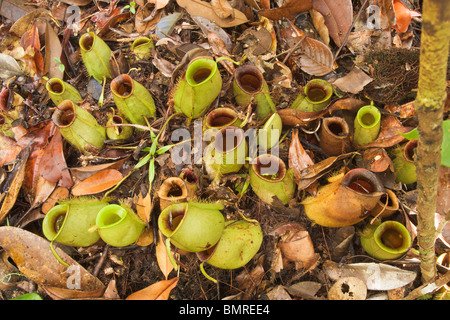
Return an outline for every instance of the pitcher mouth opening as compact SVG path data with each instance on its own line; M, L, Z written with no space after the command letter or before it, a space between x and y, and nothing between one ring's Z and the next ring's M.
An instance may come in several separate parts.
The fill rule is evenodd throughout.
M166 179L161 186L160 190L158 193L159 197L165 199L173 200L180 199L187 197L187 190L184 181L181 179L176 177L172 177Z
M385 189L375 174L368 170L362 168L358 168L349 171L344 177L342 181L342 185L357 192L361 194L370 195L378 195L381 193L385 193Z
M57 107L57 108L52 117L53 122L59 127L67 127L71 125L74 121L76 117L75 108L74 104L72 101L68 100L63 100Z
M349 134L349 128L347 124L344 119L338 118L333 118L335 117L331 118L327 118L323 119L322 124L323 128L329 132L330 134L339 139L345 139Z
M87 32L89 33L85 33L80 39L80 46L83 50L88 51L90 51L94 45L95 37L91 32Z
M227 153L236 149L243 141L245 137L242 129L236 127L228 126L218 131L215 136L214 142L214 146L216 151L222 153Z
M412 163L413 161L414 163L415 155L415 151L418 145L418 141L419 140L415 139L410 141L405 145L404 151L404 155L406 160Z
M141 37L137 39L133 42L132 47L133 48L135 48L141 45L143 45L147 44L151 42L151 39L145 37Z
M268 154L257 157L255 163L252 164L252 167L257 176L266 181L274 182L278 182L282 180L285 176L286 172L286 167L283 161L279 158L273 155Z
M173 205L166 208L160 213L165 215L163 220L164 228L169 231L169 232L170 233L165 235L169 237L175 233L180 226L187 212L187 203L178 203L180 204Z
M333 91L331 85L325 83L319 79L314 79L310 81L309 81L305 88L305 93L306 97L310 102L315 103L319 103L324 102L331 98Z
M263 76L258 68L254 66L246 65L235 69L235 79L237 84L239 88L247 94L252 95L259 93L262 89L264 82Z
M118 96L122 98L126 98L131 96L133 92L134 88L134 84L132 79L129 75L125 74L121 74L111 81L111 91Z
M48 80L46 86L48 91L52 92L54 94L62 94L64 91L64 85L61 79L55 78L53 78Z
M53 239L57 238L64 226L68 212L68 206L64 205L57 205L52 209L52 214L51 219L45 220L44 222L47 227L43 229L49 233L51 234L46 235L49 239Z
M195 173L192 170L184 168L185 169L182 169L183 178L187 183L192 184L197 184L199 180L199 179Z
M100 210L97 217L96 222L97 226L100 228L110 228L120 223L126 217L127 213L125 209L118 205L114 204L105 207Z
M191 61L186 71L186 80L190 86L194 87L202 84L211 80L217 71L217 67L216 63L212 58L208 57L198 57Z
M209 113L208 114L206 118L206 125L212 128L220 128L231 125L232 123L236 121L237 117L237 115L232 109L224 108L218 108L214 110L213 110Z
M365 106L360 109L359 110L357 114L357 118L360 125L364 128L371 128L376 126L379 122L381 118L381 115L379 111L376 107L372 106Z
M120 125L124 123L123 119L119 116L115 115L112 118L112 125L113 125L115 130L118 135L121 135L123 132L123 127L121 126ZM115 126L118 124L120 126Z
M411 243L411 239L409 234L405 230L401 224L395 221L388 221L378 227L374 235L374 236L379 245L385 250L389 252L399 252L404 251L408 249Z

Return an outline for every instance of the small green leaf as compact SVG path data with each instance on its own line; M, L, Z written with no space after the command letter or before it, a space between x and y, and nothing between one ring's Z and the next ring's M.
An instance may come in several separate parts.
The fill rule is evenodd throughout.
M174 146L176 145L174 144L170 145L169 145L159 148L156 152L156 154L160 155L163 154L169 150Z
M43 300L38 294L34 293L28 293L21 295L14 298L8 300Z
M418 139L419 135L418 133L418 129L416 128L406 133L400 133L398 132L400 135L409 140Z
M150 161L149 166L149 180L150 186L151 186L154 180L155 176L155 160L153 157Z
M144 157L135 165L134 170L136 170L140 168L149 162L149 161L152 156L152 154L148 153L150 154L148 154Z

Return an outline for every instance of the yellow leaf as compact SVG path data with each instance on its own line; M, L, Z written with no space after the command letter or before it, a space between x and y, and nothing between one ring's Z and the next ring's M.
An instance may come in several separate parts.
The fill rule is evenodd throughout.
M148 194L144 197L143 198L141 193L139 195L136 206L136 210L139 217L148 224L150 222L152 207L153 209L150 193L146 193Z
M164 280L157 282L153 284L148 287L134 293L133 293L126 298L126 300L168 300L171 290L176 286L179 279L180 278L176 277L169 280Z
M106 169L96 173L88 178L77 184L72 188L72 193L74 196L89 195L99 193L107 190L113 187L122 180L123 176L121 172L117 170L113 169Z
M142 246L147 246L153 243L154 238L153 237L152 229L150 228L146 228L141 234L136 242L137 245Z
M158 242L156 246L156 254L158 265L163 273L166 279L167 279L169 274L174 268L167 254L167 250L163 240L162 242L162 236L160 232L159 234L159 238Z
M30 151L27 147L19 162L17 162L17 166L15 169L14 177L4 199L2 206L0 210L0 223L9 212L14 205L24 180L26 170L25 169Z

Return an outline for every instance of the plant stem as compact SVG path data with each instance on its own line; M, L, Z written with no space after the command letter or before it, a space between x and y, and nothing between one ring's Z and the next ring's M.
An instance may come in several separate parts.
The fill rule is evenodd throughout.
M417 159L416 163L418 199L417 211L418 217L418 243L421 262L421 276L424 283L431 282L436 276L435 235L435 216L438 180L438 172L441 161L441 147L443 136L443 112L446 95L446 77L450 35L450 1L425 0L423 4L423 21L421 39L420 68L418 88L419 89L415 104L418 114L418 122L419 140L417 150Z

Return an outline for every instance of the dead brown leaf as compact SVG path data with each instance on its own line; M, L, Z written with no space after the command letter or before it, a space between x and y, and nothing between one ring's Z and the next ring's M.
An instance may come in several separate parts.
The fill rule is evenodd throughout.
M296 182L297 183L300 181L301 177L300 175L301 171L309 166L314 165L314 161L312 160L310 156L304 149L299 139L298 134L298 129L294 129L292 133L292 137L289 149L289 168L293 171Z
M74 196L90 195L102 192L107 190L113 187L122 180L123 176L118 170L114 169L106 169L96 173L88 178L82 181L74 186L71 191Z
M295 18L299 13L309 11L312 7L312 0L287 0L283 5L279 7L274 9L262 10L258 11L258 14L263 16L272 20L281 20L284 18L291 20Z
M208 19L223 28L227 28L236 26L248 22L248 20L244 13L240 11L233 8L233 16L223 19L217 15L212 6L211 3L199 0L177 0L178 5L182 7L187 10L190 15L195 16L201 16Z
M233 8L227 0L211 0L211 5L215 13L222 19L226 19L232 17L234 12Z
M86 179L96 173L103 170L108 169L114 169L119 170L127 159L129 158L127 157L117 161L103 164L86 166L87 167L82 167L70 168L70 172L75 182L78 183Z
M224 41L218 34L214 32L208 31L208 43L210 44L212 52L217 57L231 57L231 55L228 51L228 50ZM228 73L232 75L234 72L234 65L231 61L223 60L219 62L224 66Z
M64 73L60 69L58 61L54 58L61 59L62 57L62 46L58 36L56 32L47 20L46 26L45 37L45 58L44 71L48 76L48 78L56 78L63 79Z
M312 184L318 179L326 174L335 168L336 163L341 160L349 158L357 154L356 152L349 152L351 153L342 154L338 156L329 157L302 170L300 174L301 179L297 186L301 190L308 188Z
M69 273L67 267L58 260L50 248L50 242L43 238L33 233L20 228L5 226L0 228L0 245L8 254L17 266L21 273L40 286L51 286L61 288L67 288L68 279L75 271L80 286L80 290L88 292L104 289L102 282L92 275L61 249L55 246L55 251L62 261L73 268Z
M26 169L26 165L30 152L30 148L26 148L20 155L20 157L16 164L14 169L12 181L7 191L0 210L0 222L3 220L13 207L19 194L21 188L24 180Z
M287 108L276 111L280 116L282 120L283 125L289 126L293 126L308 127L308 125L312 123L312 121L316 120L328 112L328 107L320 111L308 112L302 111L297 109Z
M345 92L356 94L363 90L364 86L374 80L363 71L357 67L354 67L348 74L340 78L332 83L341 90Z
M353 8L351 0L312 0L312 7L323 15L327 27L330 35L333 40L338 47L342 45L345 38L351 27L353 19Z
M334 60L334 56L329 47L321 41L310 38L301 30L291 23L290 25L280 29L280 34L285 42L284 49L290 52L290 56L287 57L300 67L306 73L317 76L323 76L333 71L337 66Z
M126 300L168 300L171 291L177 284L179 279L180 278L176 277L169 280L164 280L157 282L153 284L148 287L134 293L133 293L126 298Z
M393 164L391 159L388 155L385 149L380 147L378 148L369 148L365 150L362 155L362 163L363 167L373 172L385 172L389 167L391 171L395 171L394 170Z
M415 101L414 100L401 105L395 104L388 104L384 106L384 109L389 112L398 115L399 117L404 119L412 117L417 114L417 110L414 106Z
M310 12L313 23L315 28L319 34L322 41L327 45L329 45L330 38L328 29L326 25L325 26L325 21L324 17L319 11L312 9L311 8Z
M136 242L137 245L142 246L148 246L154 242L153 231L151 228L145 228L143 232L140 235L137 241Z
M148 224L150 221L151 213L153 206L151 196L148 192L144 198L140 192L136 203L136 210L139 217Z
M41 208L42 213L46 214L50 209L54 207L57 202L61 200L66 199L69 195L70 194L68 189L64 187L57 187L46 200L42 205Z
M59 186L70 188L73 184L73 182L65 160L63 149L63 141L61 133L57 129L49 143L46 147L39 162L39 173L42 177L50 182L57 183L59 184Z
M91 0L63 0L59 1L70 5L79 6L83 6L87 5L93 1Z
M165 244L162 240L162 234L159 232L158 242L156 246L156 256L158 265L160 269L164 275L167 281L169 273L174 269L174 268L171 262L170 261Z
M83 299L83 300L91 298L98 298L102 296L105 290L103 287L92 291L84 291L73 289L61 288L63 287L45 286L45 285L41 288L54 300L66 300Z
M278 245L284 258L288 261L291 261L295 263L297 269L303 268L308 269L313 268L317 262L319 257L315 252L314 246L308 231L304 227L297 223L286 223L274 229L270 234L275 236L280 237Z

